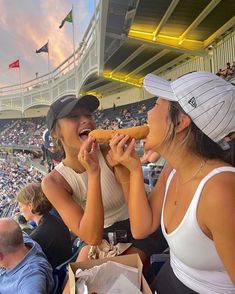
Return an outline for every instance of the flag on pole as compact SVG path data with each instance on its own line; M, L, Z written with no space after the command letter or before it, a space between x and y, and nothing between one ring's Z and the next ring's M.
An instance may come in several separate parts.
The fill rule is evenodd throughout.
M40 48L41 49L36 50L36 54L37 53L45 52L48 53L48 41L45 45Z
M8 65L8 69L15 68L19 68L20 67L19 60L20 59L17 60L12 63Z
M72 8L69 13L67 15L62 21L59 27L60 28L62 28L65 22L68 22L73 23L72 10Z

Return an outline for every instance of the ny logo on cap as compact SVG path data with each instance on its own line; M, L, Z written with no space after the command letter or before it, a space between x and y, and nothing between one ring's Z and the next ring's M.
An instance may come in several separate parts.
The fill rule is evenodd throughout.
M196 100L195 97L192 97L188 102L192 107L196 108L197 106Z

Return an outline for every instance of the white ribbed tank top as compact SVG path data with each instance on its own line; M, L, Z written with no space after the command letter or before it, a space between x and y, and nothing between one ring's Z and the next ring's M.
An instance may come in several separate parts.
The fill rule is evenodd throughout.
M104 210L104 228L108 227L116 222L128 219L128 210L124 195L122 189L120 185L117 181L113 173L107 165L100 149L98 149L98 157L101 169L101 188ZM55 168L64 178L67 181L73 192L72 196L77 203L84 209L86 204L87 191L88 181L88 176L86 171L82 173L76 173L72 168L65 166L62 161Z
M213 241L207 237L201 229L197 221L197 208L201 193L206 182L215 175L222 172L235 172L235 168L231 167L220 167L211 171L206 177L202 179L184 216L184 217L179 225L174 231L169 234L166 233L164 222L164 207L168 189L171 181L175 173L175 170L172 171L167 180L166 188L161 217L161 225L162 231L169 245L170 251L170 258L172 269L179 280L191 289L199 293L207 294L218 293L223 294L230 293L235 293L235 287L230 279L218 254Z

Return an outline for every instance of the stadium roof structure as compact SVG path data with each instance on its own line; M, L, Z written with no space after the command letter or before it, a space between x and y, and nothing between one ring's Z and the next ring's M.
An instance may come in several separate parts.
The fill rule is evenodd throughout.
M151 72L158 74L183 62L196 56L203 56L208 54L208 48L216 42L223 36L235 28L235 0L108 0L102 0L102 20L99 41L103 49L104 54L100 60L103 62L101 69L102 74L91 76L86 82L82 90L99 93L106 95L119 89L132 86L141 86L143 78L146 74Z

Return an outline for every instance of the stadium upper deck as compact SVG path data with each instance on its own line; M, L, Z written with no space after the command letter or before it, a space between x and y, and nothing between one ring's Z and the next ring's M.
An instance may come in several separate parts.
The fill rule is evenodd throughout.
M20 85L0 88L0 111L2 111L2 117L38 116L38 108L43 115L52 101L65 94L92 93L103 98L113 93L122 91L134 86L141 87L143 77L146 73L153 72L163 76L168 79L174 79L187 72L195 70L204 70L216 72L228 62L235 60L235 53L233 49L235 45L235 1L205 0L196 1L176 0L156 0L152 1L136 0L101 0L89 25L82 41L76 51L75 58L71 56L49 74L23 84L20 92ZM104 98L102 99L102 107L107 108ZM35 114L30 110L35 109Z

